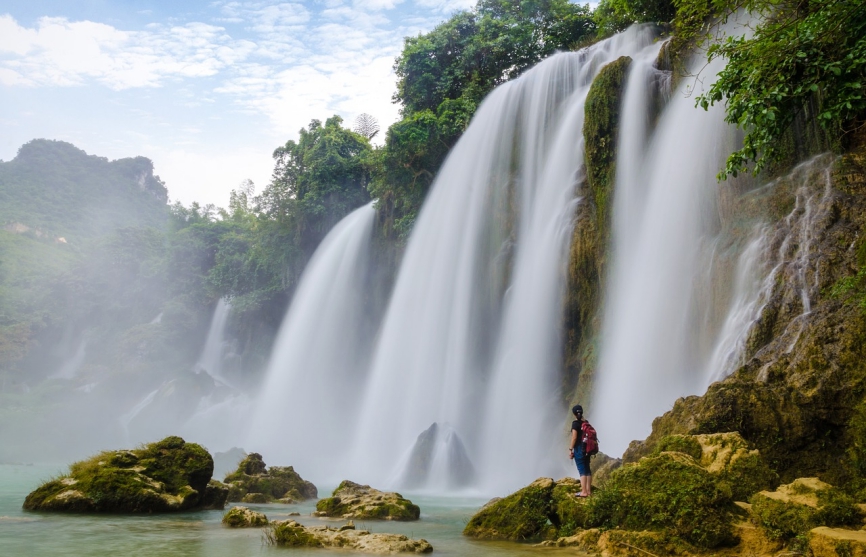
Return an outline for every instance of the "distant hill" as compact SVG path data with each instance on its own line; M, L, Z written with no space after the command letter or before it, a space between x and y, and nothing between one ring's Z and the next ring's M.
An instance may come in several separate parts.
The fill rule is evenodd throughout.
M90 155L70 143L36 138L22 146L13 160L0 163L0 227L8 232L75 244L83 243L122 227L164 227L168 218L168 193L163 183L154 175L152 162L143 156L110 161L106 158Z

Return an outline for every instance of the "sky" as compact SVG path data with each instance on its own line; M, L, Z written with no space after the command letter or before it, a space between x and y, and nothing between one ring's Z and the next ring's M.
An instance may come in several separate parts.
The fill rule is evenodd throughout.
M21 145L37 137L67 141L91 154L113 159L145 155L154 162L155 171L165 182L172 202L227 205L229 192L250 178L259 192L268 184L273 167L272 152L315 119L323 120L338 113L349 128L360 113L373 114L383 131L397 119L399 107L391 102L396 80L392 67L406 37L430 30L457 10L473 6L476 0L310 0L290 2L267 0L241 1L95 0L3 0L0 13L0 160L12 160Z

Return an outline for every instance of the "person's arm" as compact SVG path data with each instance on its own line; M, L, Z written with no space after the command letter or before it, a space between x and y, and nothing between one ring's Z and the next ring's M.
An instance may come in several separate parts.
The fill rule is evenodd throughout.
M569 458L574 458L574 450L577 442L578 434L577 430L573 429L571 431L571 439L569 451Z

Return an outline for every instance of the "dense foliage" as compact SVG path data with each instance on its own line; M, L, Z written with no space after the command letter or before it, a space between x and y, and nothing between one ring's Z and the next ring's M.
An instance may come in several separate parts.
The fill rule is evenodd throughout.
M621 31L634 23L653 22L669 22L674 18L676 11L673 0L601 0L593 14L593 18L598 28L599 35L605 37Z
M573 48L595 36L595 27L589 8L561 0L480 0L474 9L457 13L428 33L405 39L404 47L394 66L398 79L394 101L401 104L403 119L388 129L385 148L377 153L375 174L371 192L390 219L391 232L400 237L408 235L417 213L436 172L468 124L480 102L494 87L517 76L554 51Z
M708 92L697 99L703 108L725 101L728 121L746 131L743 147L730 156L720 178L737 174L751 166L755 174L783 156L780 146L782 138L796 118L813 100L817 102L817 120L836 137L863 126L866 118L866 4L863 0L714 0L708 4L705 0L678 0L680 35L699 35L704 20L711 17L724 19L742 10L748 10L757 22L751 36L733 36L709 45L708 58L726 57L728 63Z

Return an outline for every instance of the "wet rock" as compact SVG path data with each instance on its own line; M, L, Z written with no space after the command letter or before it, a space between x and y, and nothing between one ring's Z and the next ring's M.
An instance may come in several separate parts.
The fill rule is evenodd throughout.
M259 453L251 453L238 464L236 471L226 476L225 481L229 487L228 502L262 503L279 502L288 504L315 498L319 495L314 484L305 480L290 466L286 467L274 466L268 468Z
M267 526L268 520L265 514L254 511L246 507L240 506L235 506L226 513L222 519L222 523L227 526L235 528L258 527Z
M433 551L433 547L424 539L415 540L402 535L379 533L371 533L365 530L343 529L332 528L327 526L313 527L306 527L295 521L287 520L280 522L275 522L267 535L268 541L274 545L293 547L339 548L368 553L382 554L405 553L429 553Z
M207 485L202 505L204 509L213 509L220 510L225 508L229 492L229 487L225 484L216 480L211 480Z
M207 489L213 470L213 460L209 453L199 445L185 442L181 437L167 437L161 441L133 450L106 451L88 459L72 464L68 474L45 483L28 495L23 506L25 510L80 512L145 513L183 511L219 506L218 488Z
M387 492L382 492L365 485L360 485L345 479L334 491L331 497L320 500L317 504L316 516L352 519L372 519L405 521L418 520L420 516L420 509L409 500L402 497L399 493Z

